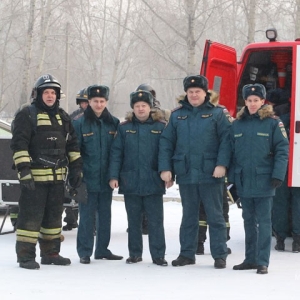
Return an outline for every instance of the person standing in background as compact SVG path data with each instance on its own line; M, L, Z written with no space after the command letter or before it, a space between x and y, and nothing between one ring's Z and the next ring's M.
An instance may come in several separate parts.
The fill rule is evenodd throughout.
M87 95L86 88L79 90L76 96L76 104L80 106L79 109L75 110L74 112L69 115L72 120L77 119L83 114L88 105L88 100ZM78 227L78 222L77 224L78 218L78 208L68 207L65 210L65 216L63 220L63 221L67 223L67 224L62 227L63 232L64 231L69 231L73 229Z

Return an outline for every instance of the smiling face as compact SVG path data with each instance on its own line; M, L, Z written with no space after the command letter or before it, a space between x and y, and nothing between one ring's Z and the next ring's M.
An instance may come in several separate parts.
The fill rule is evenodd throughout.
M101 117L100 116L106 107L107 105L107 100L105 98L101 97L94 97L88 100L89 104L96 115L97 117Z
M206 93L203 89L196 87L191 87L190 89L189 87L186 93L187 93L188 102L194 107L200 106L200 105L204 103L206 95Z
M45 105L49 107L51 107L55 104L57 96L56 98L56 91L54 89L48 88L44 90L43 89L42 95L42 99Z
M256 113L261 107L265 102L265 100L260 98L259 96L254 95L249 95L245 101L245 104L248 108L249 112L251 115Z
M151 109L150 105L147 103L143 101L139 101L135 103L134 102L133 111L134 113L138 120L139 119L141 121L146 121L149 117Z

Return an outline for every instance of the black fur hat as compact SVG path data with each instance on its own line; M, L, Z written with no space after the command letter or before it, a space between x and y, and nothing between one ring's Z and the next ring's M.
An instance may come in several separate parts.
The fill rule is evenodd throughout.
M255 95L261 98L262 99L266 99L266 90L264 85L255 83L257 84L248 84L243 87L242 92L242 96L245 101L250 95Z
M87 88L87 93L88 99L90 99L94 97L101 97L106 99L107 101L109 98L109 87L108 87L104 85L92 85Z
M183 81L184 91L186 92L188 88L195 87L197 87L203 89L206 93L208 90L208 82L207 78L201 75L196 75L192 76L187 76Z
M137 102L141 101L145 102L149 104L152 109L153 105L153 97L151 93L147 91L137 90L139 91L132 92L130 95L130 105L132 109L134 105Z

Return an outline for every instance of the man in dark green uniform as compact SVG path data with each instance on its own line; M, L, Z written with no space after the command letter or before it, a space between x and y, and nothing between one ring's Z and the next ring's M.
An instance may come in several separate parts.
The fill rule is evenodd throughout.
M268 270L270 255L272 226L271 221L271 214L273 199L275 193L275 189L280 186L285 176L288 158L288 138L283 124L279 118L274 116L272 105L264 105L266 95L266 91L264 86L260 84L250 84L243 87L242 94L245 101L245 105L237 115L236 120L232 123L231 134L231 139L233 147L233 164L229 171L228 181L236 184L237 192L241 200L243 213L245 236L245 260L240 264L233 267L234 270L242 270L257 269L257 274L267 274Z
M111 235L111 216L112 190L109 184L109 177L108 173L109 157L110 150L119 122L117 118L110 114L106 106L109 98L109 87L102 85L92 85L87 88L87 92L89 104L84 113L79 119L73 121L74 126L77 133L80 150L83 161L83 180L86 186L88 196L87 202L79 202L79 223L77 237L77 252L80 258L80 263L85 264L89 264L93 253L94 243L94 217L96 213L96 239L94 257L95 259L120 260L124 257L113 254L108 248Z
M112 146L110 158L110 184L111 188L115 188L119 187L119 193L124 195L124 197L128 220L128 239L129 257L125 262L129 264L136 263L142 261L143 246L141 220L144 211L148 221L149 247L153 263L160 266L167 266L167 262L165 259L165 248L166 250L163 222L163 195L165 192L165 184L160 178L158 170L158 153L159 139L166 123L162 120L163 116L160 110L150 113L153 106L153 97L150 92L140 90L130 94L130 103L133 111L128 113L126 117L126 121L119 125L117 134ZM167 187L171 186L170 182Z
M183 266L195 263L195 256L197 245L199 213L199 205L202 200L206 212L210 235L210 246L215 268L221 269L226 267L227 249L226 241L227 237L226 225L223 217L222 200L226 169L229 165L231 152L229 136L230 123L226 115L228 111L223 107L211 103L208 91L208 81L203 75L187 76L183 81L184 89L187 94L183 100L178 102L182 105L171 113L169 122L160 139L159 162L159 169L162 179L168 183L175 174L178 184L183 208L183 215L180 230L180 239L181 249L179 257L171 262L173 266Z

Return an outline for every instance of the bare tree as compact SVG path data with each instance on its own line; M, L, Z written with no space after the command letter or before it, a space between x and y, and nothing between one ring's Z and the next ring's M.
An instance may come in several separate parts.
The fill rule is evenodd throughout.
M40 29L38 37L40 41L39 44L39 52L38 50L39 55L37 60L38 62L36 67L35 78L41 74L44 66L46 51L46 44L49 27L51 15L52 5L52 0L40 0Z
M36 0L30 0L29 17L27 31L27 39L25 49L24 63L23 74L21 91L20 96L20 105L24 104L24 103L28 102L28 91L29 73L32 51L33 37L33 33L35 17L35 10Z

